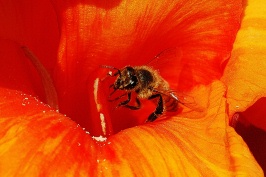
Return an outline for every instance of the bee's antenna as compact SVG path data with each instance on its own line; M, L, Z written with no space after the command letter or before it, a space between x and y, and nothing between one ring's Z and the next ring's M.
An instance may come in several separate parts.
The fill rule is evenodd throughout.
M121 73L119 69L112 66L106 65L101 65L100 67L104 68L108 68L112 69L117 70L118 73L121 78Z

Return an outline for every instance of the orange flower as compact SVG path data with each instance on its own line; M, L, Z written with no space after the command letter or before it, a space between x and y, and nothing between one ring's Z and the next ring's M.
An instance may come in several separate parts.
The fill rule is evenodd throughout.
M242 131L243 137L251 147L251 150L257 150L252 152L264 170L266 170L265 155L265 140L266 122L264 118L265 116L265 94L266 87L265 72L266 62L265 43L263 42L266 38L265 29L265 5L264 1L258 0L248 1L245 11L245 15L242 21L241 28L237 36L232 54L221 80L228 85L227 94L227 101L229 105L229 118L236 112L242 112L235 115L231 123L238 125L241 121L240 125L243 125L247 128L243 128L246 132L239 130L241 134ZM263 130L257 130L252 127L247 125L252 124Z
M245 69L247 75L243 75L241 69L237 67L247 55L246 48L240 50L243 32L240 31L231 57L225 70L222 66L230 56L234 40L239 27L242 10L241 1L229 0L225 1L219 0L213 2L189 0L153 2L147 1L114 1L110 3L100 1L70 0L66 1L54 0L52 4L44 0L40 1L25 0L24 2L3 2L1 21L3 27L0 31L1 39L1 59L0 115L1 119L0 172L1 176L46 176L54 175L67 176L184 176L233 176L238 175L263 176L262 170L254 159L245 143L229 124L231 116L237 111L243 111L265 94L261 88L251 93L245 91L245 86L251 82L239 82L240 78L254 78L254 73L249 73L252 67ZM118 68L128 65L143 65L160 52L173 47L181 51L180 63L168 66L170 76L166 79L170 85L192 95L194 100L204 110L200 111L184 107L178 114L163 116L153 123L142 124L151 109L150 103L144 104L144 108L138 111L133 111L123 108L112 111L105 95L107 86L96 78L104 78L105 70L99 69L99 65L111 65ZM46 71L34 60L32 65L28 59L35 59L28 49L20 46L27 46L38 57L52 77L58 95L59 113L42 102L57 105L57 95L48 96L47 88L53 88ZM241 29L245 30L245 25L250 25L246 15ZM101 135L110 136L102 141L94 140ZM178 74L178 80L169 77ZM47 81L43 88L41 78ZM106 120L102 121L99 110ZM59 45L58 58L55 54ZM107 124L105 130L101 121ZM242 66L251 66L244 62ZM260 64L261 70L266 67ZM257 55L258 59L265 55ZM236 100L244 100L246 104ZM232 109L238 106L238 110ZM239 90L236 95L235 89Z

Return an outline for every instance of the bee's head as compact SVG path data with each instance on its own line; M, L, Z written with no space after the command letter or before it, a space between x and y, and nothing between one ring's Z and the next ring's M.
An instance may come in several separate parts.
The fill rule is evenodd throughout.
M116 80L114 84L114 88L116 89L125 90L130 90L134 89L138 82L138 80L136 74L136 73L133 67L127 66L120 71L120 70L115 74L118 75L119 75Z

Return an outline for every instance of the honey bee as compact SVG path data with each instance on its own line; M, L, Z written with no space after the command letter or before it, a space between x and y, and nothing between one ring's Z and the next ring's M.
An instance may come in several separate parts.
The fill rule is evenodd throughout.
M125 93L118 97L110 101L118 100L125 96L128 98L125 100L120 102L117 106L118 107L122 106L130 109L135 110L140 109L141 105L140 99L144 99L153 100L157 100L157 106L154 112L151 113L145 122L152 122L154 121L165 112L170 112L177 111L178 103L182 103L176 94L171 89L168 82L160 75L159 71L155 69L150 65L136 66L126 66L121 69L116 68L112 66L103 65L102 67L112 69L117 71L113 74L109 72L109 75L116 78L113 84L109 86L114 90L110 93L109 98L115 91L120 90L125 91ZM133 91L137 95L135 99L136 103L135 105L129 105ZM150 63L158 63L159 58L161 58L161 54L158 54Z

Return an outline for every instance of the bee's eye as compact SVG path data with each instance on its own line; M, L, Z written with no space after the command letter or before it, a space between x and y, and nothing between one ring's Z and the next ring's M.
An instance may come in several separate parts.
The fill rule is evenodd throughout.
M114 88L118 89L122 84L123 86L123 81L119 78L118 77L114 84Z

